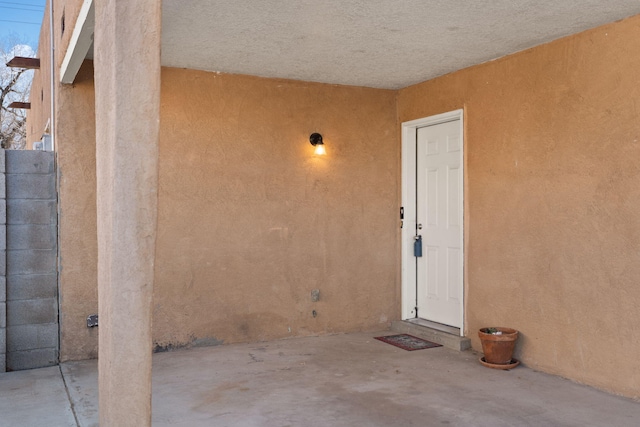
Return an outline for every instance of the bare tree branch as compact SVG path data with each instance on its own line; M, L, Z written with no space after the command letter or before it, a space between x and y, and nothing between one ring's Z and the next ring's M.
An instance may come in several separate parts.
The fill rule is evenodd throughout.
M7 106L13 102L28 102L31 83L34 73L29 70L8 68L5 64L15 56L34 56L33 50L26 45L14 44L10 49L4 48L8 43L0 43L0 147L7 149L23 149L26 145L26 114L25 110L19 109L11 109Z

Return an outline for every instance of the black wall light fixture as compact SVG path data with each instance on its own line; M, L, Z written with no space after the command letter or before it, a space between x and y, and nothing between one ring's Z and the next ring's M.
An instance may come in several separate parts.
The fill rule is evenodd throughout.
M312 133L309 138L310 142L315 148L314 154L318 155L325 155L326 153L325 147L323 141L322 135L318 133Z

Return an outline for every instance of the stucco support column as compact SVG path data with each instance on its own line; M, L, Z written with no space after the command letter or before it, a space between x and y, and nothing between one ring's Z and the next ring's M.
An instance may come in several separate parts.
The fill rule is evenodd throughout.
M96 100L96 132L97 184L99 333L99 417L101 426L151 426L151 365L152 349L151 326L155 242L156 238L160 71L161 3L157 0L102 0L95 3L95 34L94 57Z

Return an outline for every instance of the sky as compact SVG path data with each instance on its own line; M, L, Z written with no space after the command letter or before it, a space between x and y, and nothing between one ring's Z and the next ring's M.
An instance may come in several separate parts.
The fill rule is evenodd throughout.
M35 50L37 47L40 29L44 13L46 0L0 0L0 44L4 44L14 39L18 42L27 44Z

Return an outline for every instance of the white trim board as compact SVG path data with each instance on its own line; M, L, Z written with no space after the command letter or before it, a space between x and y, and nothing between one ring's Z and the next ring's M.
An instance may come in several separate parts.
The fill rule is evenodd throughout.
M401 177L402 199L402 205L404 209L404 218L401 236L401 282L402 298L401 315L403 320L415 318L415 295L416 263L413 254L413 245L417 221L416 213L416 136L418 128L439 124L459 119L463 152L466 147L464 136L464 110L460 109L449 112L402 123L401 127L402 137L402 172ZM460 336L464 336L465 291L463 290L462 300L461 321ZM466 262L466 249L463 245L465 255L462 262ZM463 156L462 163L464 169L465 164ZM463 190L463 209L465 195ZM463 221L463 237L465 225ZM463 273L465 268L461 266Z
M93 40L95 21L94 4L94 0L84 0L76 22L70 42L61 66L60 77L61 83L68 84L72 84L79 70L91 47Z

